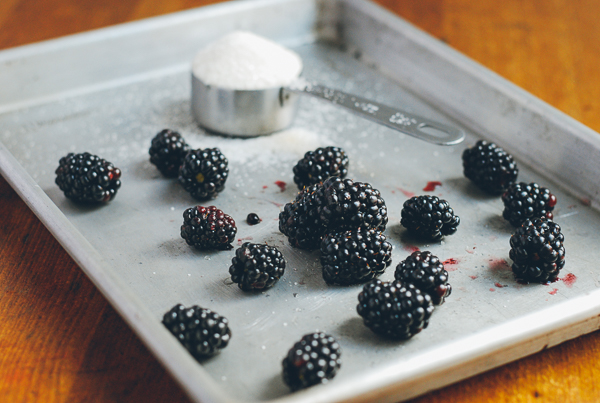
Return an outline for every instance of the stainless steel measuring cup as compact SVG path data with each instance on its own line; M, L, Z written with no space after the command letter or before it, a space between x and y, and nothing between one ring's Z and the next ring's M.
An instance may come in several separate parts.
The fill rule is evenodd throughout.
M192 110L194 117L199 125L211 131L232 136L249 137L272 133L287 128L291 123L297 110L299 94L311 95L347 109L367 119L423 140L440 145L452 145L460 143L464 138L464 132L460 129L413 114L394 107L388 106L354 95L349 94L320 85L308 82L300 78L289 86L257 90L238 90L221 88L205 84L192 73Z

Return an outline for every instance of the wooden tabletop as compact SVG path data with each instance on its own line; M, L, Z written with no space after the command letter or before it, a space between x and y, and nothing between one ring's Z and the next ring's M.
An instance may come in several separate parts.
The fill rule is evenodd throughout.
M0 179L0 401L98 402L186 402L186 396L51 235L1 176ZM595 130L600 132L600 24L596 21L600 11L600 0L503 0L376 0L382 5L533 94ZM417 402L459 402L600 401L600 332L595 332L418 398ZM44 0L1 0L0 5L0 49L11 47L216 2L208 0Z

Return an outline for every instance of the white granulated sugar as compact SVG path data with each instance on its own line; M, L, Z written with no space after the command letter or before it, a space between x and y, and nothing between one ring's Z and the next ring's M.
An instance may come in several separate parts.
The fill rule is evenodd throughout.
M198 52L193 61L193 74L205 84L222 88L244 90L257 90L285 86L293 82L300 74L302 70L302 60L296 53L272 41L249 32L241 31L235 31L217 40Z

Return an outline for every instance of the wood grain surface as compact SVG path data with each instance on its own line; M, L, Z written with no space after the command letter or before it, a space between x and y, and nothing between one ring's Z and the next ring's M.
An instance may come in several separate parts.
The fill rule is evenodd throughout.
M0 402L34 401L49 402L186 402L186 396L51 235L4 180L0 177L0 382ZM376 0L380 4L593 129L600 132L600 25L596 22L600 11L600 0L477 0ZM600 401L600 332L596 332L418 398L415 402L509 402L554 401L571 402ZM216 1L188 0L44 0L1 0L0 5L0 49L11 47L208 4Z

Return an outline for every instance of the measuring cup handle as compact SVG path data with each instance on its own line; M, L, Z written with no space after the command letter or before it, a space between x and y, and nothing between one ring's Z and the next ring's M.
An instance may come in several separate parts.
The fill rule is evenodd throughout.
M318 84L310 83L303 81L299 81L285 89L292 92L314 96L345 108L365 118L401 132L432 143L443 145L452 145L460 143L465 137L464 132L460 129L413 114L394 107L387 106L355 95L349 94Z

